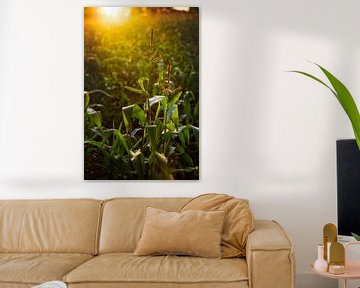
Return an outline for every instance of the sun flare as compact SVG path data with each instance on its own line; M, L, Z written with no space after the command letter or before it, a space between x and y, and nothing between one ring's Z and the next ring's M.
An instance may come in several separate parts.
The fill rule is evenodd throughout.
M131 9L127 7L102 7L101 9L101 13L105 20L106 20L113 23L122 23L126 21L130 18L131 14Z
M189 12L190 11L190 7L173 7L174 10L181 11Z

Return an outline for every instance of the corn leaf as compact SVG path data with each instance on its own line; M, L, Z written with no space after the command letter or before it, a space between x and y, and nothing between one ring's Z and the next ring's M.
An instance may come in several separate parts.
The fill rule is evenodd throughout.
M166 116L166 121L170 121L171 117L172 119L172 115L175 111L176 110L177 112L177 105L174 105L170 108L168 108Z
M147 86L149 82L149 78L147 77L140 77L142 78L138 79L138 83L140 87L143 92L146 92L147 90L145 86L145 81Z
M164 154L157 152L155 152L156 157L157 161L158 164L165 180L173 180L173 177L169 171L168 163L168 159Z
M100 112L95 110L91 108L87 108L86 112L90 117L91 121L100 129L102 129L102 121L101 114Z
M115 135L118 139L120 143L121 143L127 152L128 154L130 151L127 144L126 140L120 131L117 130L115 133Z
M154 120L156 121L158 118L161 108L161 103L158 103L158 105L155 116Z
M154 151L156 150L157 138L157 126L155 125L149 125L145 128L147 128L148 136L149 134L151 150Z
M133 107L135 106L134 104L122 108L123 120L125 125L126 133L130 133L130 132L132 129L131 120Z
M171 117L173 122L175 125L176 129L180 128L179 127L179 120L178 109L178 105L174 105L175 107L174 112L173 112Z
M149 99L150 106L152 106L152 105L157 103L161 101L166 97L164 96L163 96L157 95L159 96L155 96L150 98Z
M89 105L90 100L90 96L88 92L83 93L85 94L84 105L85 109L87 109Z
M142 123L140 124L144 125L146 121L146 115L144 111L143 111L136 103L132 109L132 117L137 119Z
M199 145L199 128L192 125L189 126L191 127L193 132L195 136L197 145Z
M124 88L132 92L139 94L143 94L143 91L142 90L127 86L124 87Z
M178 103L180 96L181 98L182 92L181 90L180 92L179 92L170 100L168 105L170 109L171 108L174 107L172 106Z

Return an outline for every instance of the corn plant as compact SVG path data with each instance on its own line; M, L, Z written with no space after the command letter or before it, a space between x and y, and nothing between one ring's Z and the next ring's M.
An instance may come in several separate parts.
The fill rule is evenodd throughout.
M113 73L107 73L107 78L100 74L96 76L92 75L90 80L86 82L85 88L96 88L85 91L84 109L85 135L85 179L119 179L123 180L142 179L161 179L165 180L182 179L199 179L199 131L198 124L199 106L197 85L198 77L195 72L198 68L188 64L182 68L172 54L176 49L169 49L166 54L162 50L169 45L155 45L155 32L152 28L149 32L148 45L140 45L144 49L136 52L132 51L132 56L137 60L137 64L139 77L135 80L121 81L120 92L119 96L109 89L120 82L115 79L110 81L109 77L115 77ZM93 62L92 57L87 57L85 61ZM92 63L89 67L94 70ZM193 63L187 59L187 63Z

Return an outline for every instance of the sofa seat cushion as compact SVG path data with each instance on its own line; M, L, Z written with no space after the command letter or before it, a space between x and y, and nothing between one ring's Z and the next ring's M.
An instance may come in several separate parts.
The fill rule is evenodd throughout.
M146 283L230 283L243 281L247 283L248 277L247 265L244 259L237 258L231 259L209 259L197 257L181 256L135 256L130 253L111 253L98 256L78 267L64 277L64 281L68 283L94 283L105 282Z
M63 276L75 268L93 257L93 256L85 254L59 253L0 253L0 285L5 283L32 284L38 284L53 280L61 280Z

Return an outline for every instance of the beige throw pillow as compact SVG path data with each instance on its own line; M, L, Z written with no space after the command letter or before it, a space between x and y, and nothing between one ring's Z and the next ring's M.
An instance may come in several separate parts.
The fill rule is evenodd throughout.
M221 251L220 244L225 212L223 211L207 211L191 210L183 212L170 212L150 207L146 208L145 220L141 237L133 254L138 256L151 255L189 255L210 258L221 258Z
M226 213L222 235L221 246L223 251L222 258L241 257L246 256L246 245L248 234L254 230L254 218L249 206L247 200L241 200L225 194L203 194L191 200L182 207L181 211L196 210L216 211L220 210Z

